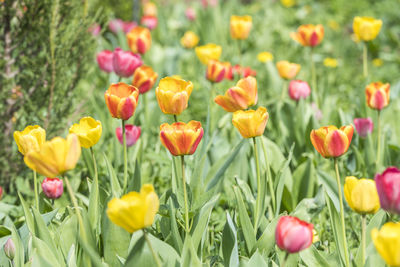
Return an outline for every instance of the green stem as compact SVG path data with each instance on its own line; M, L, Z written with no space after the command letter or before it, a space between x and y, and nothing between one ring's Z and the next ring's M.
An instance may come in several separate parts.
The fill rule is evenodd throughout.
M363 42L363 75L366 79L368 76L368 50L367 43L365 42Z
M174 117L174 121L177 122L178 122L177 115L174 114L173 117Z
M98 176L97 165L96 160L93 149L92 148L91 146L90 149L90 150L92 158L95 175L94 178L97 182L98 184Z
M258 154L256 139L257 138L253 137L254 152L254 156L256 164L257 180L257 195L256 199L255 218L254 230L255 236L257 233L259 220L261 205L262 198L261 193L261 181L260 170Z
M158 255L157 254L154 250L148 237L147 234L143 228L143 234L146 241L151 252L154 259L156 263L157 267L162 267L161 262Z
M34 181L34 186L35 200L35 204L38 211L39 209L39 205L38 190L37 175L36 171L33 171Z
M365 258L366 252L365 254L366 248L366 215L364 214L365 215L361 215L361 219L362 223L361 228L362 226L362 238L361 236L362 242L361 240L362 244L361 256L362 258L362 266L366 265L365 264Z
M311 48L310 57L311 68L312 84L312 90L314 91L313 95L315 96L315 102L318 108L319 106L319 99L317 87L317 81L316 72L315 63L313 57L313 48Z
M377 121L377 127L378 131L377 136L377 150L376 165L378 169L378 164L380 164L381 148L381 116L381 112L382 111L378 110Z
M287 89L287 84L286 80L283 80L282 85L283 85L282 88L281 97L281 101L283 101L285 97Z
M285 267L287 260L289 256L289 253L287 252L285 252L285 255L280 266L281 267Z
M209 103L210 116L209 120L209 124L210 132L209 130L210 136L214 127L213 113L213 102L215 97L214 96L215 94L214 83L211 82L210 88Z
M125 120L122 120L122 126L123 140L124 158L124 176L123 191L124 193L127 187L128 174L127 171L127 152L126 137L125 124Z
M270 169L270 166L266 149L265 145L263 140L261 139L262 146L265 160L266 161L267 177L270 193L272 201L272 208L273 212L275 211L276 207L276 202L274 188L272 177Z
M149 115L148 102L148 98L147 94L143 94L144 111L144 116L146 128L149 129L150 123Z
M242 63L242 44L241 40L237 40L238 48L239 59L239 63L238 63L241 67Z
M343 247L345 255L345 262L347 267L351 266L350 265L349 260L348 249L345 231L344 209L343 204L342 190L341 187L340 177L337 158L334 158L334 163L336 175L336 180L338 188L339 199L340 205L340 216L342 229Z
M184 164L184 157L182 154L181 159L181 163L182 179L183 187L185 212L185 230L188 234L189 232L189 218L188 203L186 187L185 171Z

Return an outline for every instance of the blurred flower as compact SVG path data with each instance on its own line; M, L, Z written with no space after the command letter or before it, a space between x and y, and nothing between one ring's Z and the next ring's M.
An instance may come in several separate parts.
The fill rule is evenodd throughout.
M332 30L337 31L340 29L340 26L338 22L334 20L329 20L328 23L328 25Z
M389 103L390 99L390 84L388 83L383 84L382 82L373 82L367 86L365 90L366 98L367 105L372 109L381 110L386 107Z
M314 147L323 157L328 158L334 157L335 158L340 156L347 152L351 142L354 130L353 125L343 126L339 129L333 125L329 126L322 127L316 130L312 130L310 135L311 141Z
M95 23L91 25L88 29L88 30L94 37L98 36L101 30L101 26L99 24Z
M12 261L14 259L15 255L15 246L13 241L11 237L5 242L4 247L3 247L5 255Z
M218 0L202 0L202 4L203 8L207 8L208 6L213 7L214 7L218 4Z
M238 16L232 15L230 19L230 32L232 39L240 40L244 40L248 38L250 31L252 27L252 17L247 15L245 16Z
M233 69L230 63L228 62L221 62L223 65L225 69L225 79L232 80L233 80L234 76L233 75Z
M134 28L127 34L128 45L133 53L137 53L144 54L150 49L152 40L151 37L151 33L148 28L139 26L138 26Z
M143 63L140 55L132 53L133 52L128 51L124 51L120 48L116 48L113 54L114 54L113 59L113 66L115 73L119 76L124 77L128 77L132 76L136 69L142 65Z
M46 139L46 133L44 129L37 125L33 125L35 126L28 126L22 131L14 131L14 139L18 147L19 152L24 155L31 151L39 151L41 147L44 143Z
M295 78L295 77L298 73L300 71L301 67L300 65L295 63L291 63L288 61L280 61L276 63L276 66L281 77L281 78L289 80Z
M155 3L151 2L148 2L143 5L143 15L146 16L157 16L157 7Z
M335 68L338 66L338 62L337 59L333 58L328 58L330 57L326 58L325 58L323 62L324 66L331 68Z
M192 31L187 31L181 39L180 41L181 45L185 48L191 48L195 47L198 43L199 41L199 37Z
M281 4L286 7L289 8L295 5L296 3L296 1L294 0L280 0Z
M138 22L133 21L129 21L127 22L123 22L122 29L124 33L128 33L129 32L134 28L139 25L136 23Z
M360 137L364 138L368 136L367 135L372 133L374 126L373 122L371 118L355 118L353 121L357 132L360 136Z
M54 177L59 176L69 170L74 169L79 158L81 154L81 149L78 137L74 134L69 134L66 139L60 137L56 137L49 141L46 141L41 147L39 151L30 151L25 155L24 160L27 166L38 173L45 176L50 177Z
M383 60L379 58L376 58L372 60L372 62L375 67L379 67L383 65Z
M52 199L57 199L61 197L63 193L63 181L57 178L48 178L48 177L44 179L41 185L43 192L46 196L47 198Z
M267 63L266 62L274 60L273 59L273 55L269 52L262 52L257 55L258 62L259 61L263 63Z
M115 224L123 228L130 233L132 233L138 230L143 229L152 225L159 207L159 199L151 184L144 184L139 192L131 192L119 198L113 198L108 204L107 210L106 212L109 219Z
M377 212L380 208L379 199L376 187L374 180L370 179L363 178L359 179L353 176L349 176L345 178L344 191L344 195L347 202L351 209L360 214L373 214Z
M104 96L106 104L112 117L120 119L127 120L134 114L138 101L139 95L139 91L136 87L120 82L119 83L111 84L107 91L106 91Z
M225 78L226 74L226 70L225 66L221 62L214 60L209 60L206 71L206 78L210 81L216 83L220 82Z
M102 125L100 121L96 120L91 117L84 117L80 119L79 124L74 124L70 127L69 132L77 135L79 139L81 147L88 148L89 148L96 144L99 140L101 136L102 132Z
M375 179L377 190L379 196L381 208L385 210L392 213L398 214L400 215L400 170L395 167L389 167L381 174L376 174Z
M243 110L248 108L256 104L258 99L257 86L257 80L253 77L249 76L249 77L239 80L235 86L231 88L226 91L225 95L218 95L214 100L217 104L221 106L225 111L230 112L234 112L238 110Z
M129 124L126 124L125 126L126 142L127 147L129 147L135 145L139 138L141 134L141 128L138 126L133 125ZM119 142L123 145L123 138L122 127L117 127L116 130L116 135Z
M158 21L157 17L155 16L145 15L147 16L142 16L140 23L144 26L152 30L157 27Z
M152 88L154 84L157 79L158 75L151 67L144 65L140 66L142 67L137 68L134 74L132 82L132 85L139 89L139 94L143 94L147 92Z
M189 98L193 89L193 85L191 81L186 81L182 79L170 77L166 77L161 79L157 88L156 89L156 96L159 106L163 113L168 114L178 115L184 111L187 107Z
M310 95L311 91L309 84L307 82L299 80L291 80L289 84L289 94L290 98L296 101L298 101L302 98L305 99Z
M218 45L210 43L209 44L201 46L196 47L195 50L197 56L201 62L202 64L207 65L209 60L213 59L214 60L219 60L220 56L222 52L222 47Z
M392 266L400 266L399 248L400 246L400 223L388 222L383 225L380 230L376 229L377 228L372 229L371 234L372 240L374 244L376 249L382 258L383 258L387 265Z
M3 189L0 185L0 201L2 199L3 193Z
M164 147L168 149L171 154L175 156L192 155L196 151L197 147L201 140L203 136L204 132L200 122L193 120L186 124L182 122L176 122L170 125L167 123L162 124L160 127L160 139Z
M353 21L353 30L356 36L359 40L366 41L370 41L375 39L379 33L382 25L382 20L377 20L371 17L362 17L356 16Z
M319 44L320 44L324 37L324 27L320 24L316 25L310 24L305 24L307 25L303 25L299 26L296 33L291 33L291 35L292 39L296 41L303 46L309 46L313 47Z
M122 30L123 30L124 21L120 19L114 19L110 20L110 21L108 26L110 30L111 31L114 33L117 33Z
M194 21L196 18L196 12L194 8L190 7L188 7L185 11L185 15L188 20L190 21Z
M232 120L233 125L238 129L243 138L250 138L260 136L263 134L268 120L269 115L266 108L259 106L257 110L245 110L247 111L239 110L234 112Z
M288 253L296 253L307 248L312 244L313 238L313 225L301 220L296 217L288 216L282 216L279 220L276 226L275 234L275 238L277 246Z
M313 236L312 243L316 243L316 242L320 241L320 239L318 233L315 229L312 230Z
M313 109L314 116L316 120L321 120L323 116L322 112L318 107L315 102L312 102L311 105L312 111Z
M112 72L114 70L113 65L113 52L109 50L103 50L97 54L97 62L101 70L102 70L108 73Z
M256 71L252 69L249 67L243 67L238 64L236 64L233 68L233 73L234 75L238 75L239 77L243 77L245 78L249 76L255 76L257 75Z

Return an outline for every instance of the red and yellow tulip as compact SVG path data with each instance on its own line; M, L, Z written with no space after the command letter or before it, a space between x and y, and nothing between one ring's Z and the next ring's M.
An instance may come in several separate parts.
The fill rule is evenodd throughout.
M390 84L388 83L383 84L382 82L373 82L367 86L365 90L366 98L366 102L369 107L373 109L380 110L381 110L386 107L389 103L390 99Z
M151 37L151 33L149 29L145 27L137 26L132 29L126 36L127 37L128 45L133 53L137 53L144 54L150 49L152 40Z
M312 130L310 135L311 141L314 147L323 157L328 158L334 157L335 158L340 156L347 152L351 142L354 130L352 124L347 126L343 126L339 129L334 126L328 126L322 127L316 130Z
M139 94L143 94L149 91L153 86L157 79L158 75L152 68L148 66L142 65L141 67L137 68L133 76L132 85L139 89Z
M138 103L139 94L139 90L133 86L120 82L111 85L105 93L105 98L106 104L112 117L127 120L134 114L136 107Z
M221 82L226 76L226 68L224 64L224 63L214 60L209 60L207 65L206 74L206 78L210 81L216 83Z
M321 43L324 37L324 27L320 24L316 25L310 24L305 24L307 25L302 25L298 27L297 32L291 33L291 35L292 39L296 41L303 46L309 46L313 47L316 46Z
M264 132L269 116L267 109L263 107L260 107L256 110L246 110L248 111L239 110L233 113L232 123L239 131L243 138L251 138L261 136Z
M299 71L300 71L301 67L300 65L295 63L291 63L288 61L280 61L276 63L276 66L278 70L278 72L281 77L281 78L289 80L295 78Z

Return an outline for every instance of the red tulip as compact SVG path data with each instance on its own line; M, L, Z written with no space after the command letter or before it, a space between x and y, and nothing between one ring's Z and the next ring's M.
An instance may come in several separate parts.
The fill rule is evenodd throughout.
M185 15L188 20L193 21L196 19L196 13L195 9L191 8L193 7L188 7L185 12Z
M276 227L275 236L276 243L279 248L288 252L289 253L296 253L307 248L312 244L313 236L313 225L303 221L295 217L288 216L284 216L280 218Z
M302 98L304 99L307 98L310 94L311 90L310 87L307 82L299 80L292 80L289 84L289 94L290 98L296 101L299 101L301 97Z
M381 208L385 210L393 213L400 214L400 170L395 167L388 167L382 174L378 174L375 176L375 180L381 206Z
M152 30L157 27L158 21L157 17L148 15L142 17L140 23L151 30Z
M367 135L372 133L374 126L373 122L371 118L355 118L354 121L353 120L356 130L360 136L360 137L364 138L368 136Z
M41 185L43 192L46 196L47 198L52 199L57 199L61 197L63 193L63 181L57 178L45 178L42 183Z
M138 126L127 124L126 126L125 124L126 143L127 147L129 147L135 145L141 134L141 128ZM118 127L117 129L116 127L116 135L120 143L123 144L123 138L122 127Z
M122 77L128 77L132 76L136 69L142 65L143 63L141 59L141 55L135 54L129 51L124 51L120 48L116 48L114 52L113 63L114 70L116 74Z
M97 61L100 68L102 70L108 73L114 71L113 64L113 52L109 50L103 50L97 54Z

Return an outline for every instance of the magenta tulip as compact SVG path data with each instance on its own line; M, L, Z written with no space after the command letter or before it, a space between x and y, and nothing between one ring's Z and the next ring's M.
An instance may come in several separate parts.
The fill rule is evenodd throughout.
M376 174L375 179L377 190L379 197L381 208L389 212L395 213L400 215L400 170L395 167L389 167L381 174Z
M100 68L102 70L108 73L112 72L114 70L113 65L113 52L109 50L103 50L97 54L97 61Z
M3 189L0 185L0 201L2 199L3 193Z
M310 95L311 91L310 87L307 82L299 80L291 80L289 84L289 94L290 98L296 101L298 101L302 98L305 99Z
M135 54L130 51L124 51L120 48L116 48L114 52L113 63L114 70L117 75L123 77L128 77L132 76L135 70L143 64L141 57L139 54Z
M126 139L126 143L127 147L133 146L137 141L139 138L141 134L141 127L128 124L126 126L125 124ZM116 128L116 135L120 143L123 144L123 140L122 129L123 128L120 127Z
M45 178L42 183L41 185L43 192L46 196L47 198L52 199L57 199L61 197L63 193L63 181L57 178Z
M368 136L367 135L372 133L374 126L373 122L371 118L355 118L353 121L357 132L360 136L360 137L364 138Z
M289 216L284 216L279 219L276 227L275 236L276 243L279 248L290 253L296 253L302 250L308 248L312 244L313 236L313 225L306 222L302 221L295 217Z

